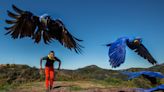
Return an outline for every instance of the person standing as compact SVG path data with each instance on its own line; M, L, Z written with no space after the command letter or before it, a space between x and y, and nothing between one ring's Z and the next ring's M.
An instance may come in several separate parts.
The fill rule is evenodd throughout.
M51 52L47 55L49 56L42 57L40 61L40 69L42 72L42 61L45 60L46 61L45 68L45 80L46 92L47 92L53 88L54 76L54 63L55 61L59 62L58 69L59 71L60 69L61 63L60 59L58 59L55 55L54 51L49 51Z

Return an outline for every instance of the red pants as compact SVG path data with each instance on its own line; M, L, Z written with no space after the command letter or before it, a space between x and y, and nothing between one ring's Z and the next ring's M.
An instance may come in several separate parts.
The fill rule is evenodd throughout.
M54 76L54 68L52 67L45 67L45 81L46 89L50 88L48 87L51 86L52 87L53 86Z

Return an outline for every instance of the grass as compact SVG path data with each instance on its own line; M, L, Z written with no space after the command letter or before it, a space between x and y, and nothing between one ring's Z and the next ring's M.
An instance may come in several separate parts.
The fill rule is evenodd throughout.
M14 89L18 87L19 86L21 85L17 84L10 84L4 83L6 84L0 85L0 92L7 92L11 90L12 89Z
M114 78L109 78L111 77L107 78L103 80L98 80L82 81L56 81L56 86L60 86L62 87L56 89L58 90L62 89L67 90L69 90L74 92L75 91L86 90L92 88L110 88L108 89L113 88L150 88L154 86L150 85L150 82L146 80L141 79L143 78L138 78L131 80L125 81L127 80L122 80ZM40 92L44 92L45 90L45 88L44 81L40 82L33 82L22 84L16 85L18 84L11 84L13 85L5 84L4 86L0 86L0 92L13 92L12 90L14 90L14 92L22 92L22 91L27 92L33 92L31 91ZM159 81L162 83L164 82L164 80Z
M77 91L82 90L84 89L79 86L71 86L70 89L72 91Z

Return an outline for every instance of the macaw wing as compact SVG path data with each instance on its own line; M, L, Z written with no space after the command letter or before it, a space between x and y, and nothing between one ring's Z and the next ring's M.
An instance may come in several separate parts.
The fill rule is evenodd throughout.
M12 26L11 27L7 27L5 28L8 32L7 31L6 35L9 34L10 34L13 39L21 38L26 37L32 37L34 34L37 24L37 23L39 20L39 18L38 17L33 15L32 13L28 11L24 11L18 8L14 5L12 5L12 7L17 14L13 13L9 11L7 11L9 17L13 18L15 20L6 20L7 25L8 24L12 24Z
M126 71L122 72L123 74L128 75L128 80L136 78L140 76L142 76L147 79L153 84L156 84L157 82L157 77L160 78L164 78L164 74L163 76L162 74L158 72L147 71L133 72L129 72Z
M62 22L63 21L57 20L59 19L55 20L51 20L51 18L48 22L48 30L49 38L46 39L53 39L58 40L61 44L62 45L67 48L71 50L74 49L76 53L80 53L81 52L81 48L84 46L82 46L77 42L81 42L83 40L77 39L77 38L70 34Z
M157 78L156 77L152 77L148 75L143 74L143 77L147 79L153 84L157 84Z
M119 67L123 62L124 64L126 52L126 46L125 42L119 41L118 42L111 44L109 50L108 54L110 59L109 58L110 65L114 68Z
M137 72L132 72L124 71L120 73L124 74L128 76L128 80L130 80L138 77L141 76L141 73Z
M142 74L144 78L148 79L152 84L157 84L157 78L164 78L164 75L163 75L159 72L145 71L141 71Z
M164 91L164 84L163 84L161 85L160 85L156 87L145 90L144 92L149 92L160 91Z
M142 74L147 75L151 77L153 77L164 78L164 75L159 72L146 71L142 71L141 70Z
M142 43L139 44L141 45L136 45L135 43L129 42L131 43L127 43L128 47L133 50L139 55L145 59L147 59L150 63L154 65L154 64L158 63L157 62L152 56Z

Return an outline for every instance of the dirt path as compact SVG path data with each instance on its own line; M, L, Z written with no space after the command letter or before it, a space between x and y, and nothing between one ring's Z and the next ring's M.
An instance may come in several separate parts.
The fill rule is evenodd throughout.
M53 90L49 91L52 92L137 92L133 89L127 88L119 88L113 87L109 85L110 86L105 86L101 84L93 82L87 81L73 81L75 82L71 81L73 82L61 81L63 82L59 81L57 82L55 82ZM36 83L31 83L25 84L15 89L13 89L6 92L45 92L44 82L38 82Z

